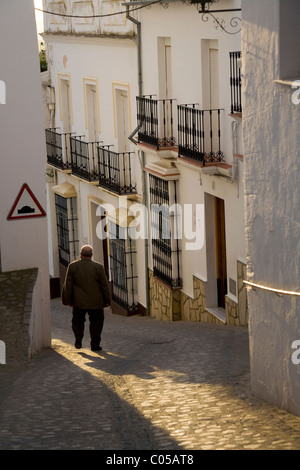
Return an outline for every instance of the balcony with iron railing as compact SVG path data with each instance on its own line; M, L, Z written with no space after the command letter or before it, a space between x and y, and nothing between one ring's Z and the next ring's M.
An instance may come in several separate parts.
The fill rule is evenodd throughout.
M72 174L80 178L89 182L98 183L99 179L98 152L97 148L100 142L87 142L82 140L82 136L78 136L74 137L70 136L71 150L71 164Z
M190 105L178 105L178 154L179 158L185 157L192 160L200 163L204 165L208 163L222 162L224 158L224 154L222 149L221 130L221 117L222 109L210 109L206 110L198 109L195 103Z
M230 78L231 100L231 114L242 114L242 104L241 81L241 60L242 54L240 50L235 52L229 52L230 58Z
M61 133L56 129L45 129L46 137L47 163L61 170L67 170L73 175L91 183L97 184L101 187L109 190L119 195L132 194L136 194L136 183L133 175L134 171L134 152L116 152L111 148L114 146L103 146L101 142L87 142L83 140L83 136L75 136L70 133Z
M175 130L174 117L176 117L175 100L171 99L154 99L152 94L145 96L139 96L136 98L137 102L137 119L139 128L138 135L138 142L148 144L155 147L158 150L170 148L176 146L176 140L174 134Z
M53 166L62 170L71 170L70 144L70 133L61 133L57 128L45 129L46 143L47 163Z
M157 100L150 97L142 96L144 97L137 97L137 118L139 127L138 136L138 142L150 145L157 150L169 149L178 152L178 156L188 158L203 164L215 162L222 162L224 158L224 153L222 148L221 131L221 119L222 109L210 109L204 110L198 109L197 104L185 105L179 105L175 109L175 100ZM177 128L177 137L175 137L175 131Z
M98 148L99 181L99 186L109 190L119 195L131 194L136 193L136 185L133 179L132 165L134 152L116 152L111 149L112 146L100 146Z

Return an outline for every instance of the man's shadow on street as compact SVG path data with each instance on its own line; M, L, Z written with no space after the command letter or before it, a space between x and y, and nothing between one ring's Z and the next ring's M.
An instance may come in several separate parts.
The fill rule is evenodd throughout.
M139 361L135 358L123 357L117 354L101 350L102 351L93 352L93 355L83 351L77 353L82 356L82 358L90 361L85 364L90 367L105 372L111 375L123 375L134 374L140 378L149 380L154 378L153 374L155 370L155 368L145 361L143 364L143 370L137 370L136 366Z

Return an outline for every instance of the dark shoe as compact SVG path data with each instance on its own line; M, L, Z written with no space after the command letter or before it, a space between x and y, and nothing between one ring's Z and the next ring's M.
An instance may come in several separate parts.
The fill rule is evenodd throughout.
M80 349L82 346L82 340L80 339L76 339L75 344L75 348Z
M102 347L100 346L96 346L98 347L91 347L91 350L94 351L98 351L102 350Z

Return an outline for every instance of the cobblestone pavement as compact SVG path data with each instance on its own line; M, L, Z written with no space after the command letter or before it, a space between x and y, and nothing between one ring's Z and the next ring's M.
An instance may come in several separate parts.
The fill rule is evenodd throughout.
M179 322L170 323L139 316L123 317L106 312L102 341L103 351L95 353L89 349L88 322L82 350L75 349L71 327L71 309L62 306L58 298L52 301L52 348L43 351L21 367L6 365L0 365L0 449L51 450L67 449L132 450L204 450L208 449L233 450L300 450L300 418L290 414L258 399L251 394L249 383L248 335L246 329L201 323Z

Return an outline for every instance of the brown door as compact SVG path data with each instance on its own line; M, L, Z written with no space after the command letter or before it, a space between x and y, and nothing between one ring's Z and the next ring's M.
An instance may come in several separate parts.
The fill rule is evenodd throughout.
M225 213L224 200L219 198L215 198L215 218L216 240L216 261L217 283L218 303L218 307L221 307L225 308L225 296L227 293L227 276L226 253L226 247L225 224Z
M109 273L108 254L108 241L107 237L103 237L102 243L103 255L103 263L106 275L108 280L109 280ZM107 223L104 228L104 232L108 233L108 230ZM105 217L106 216L101 216L101 222Z

